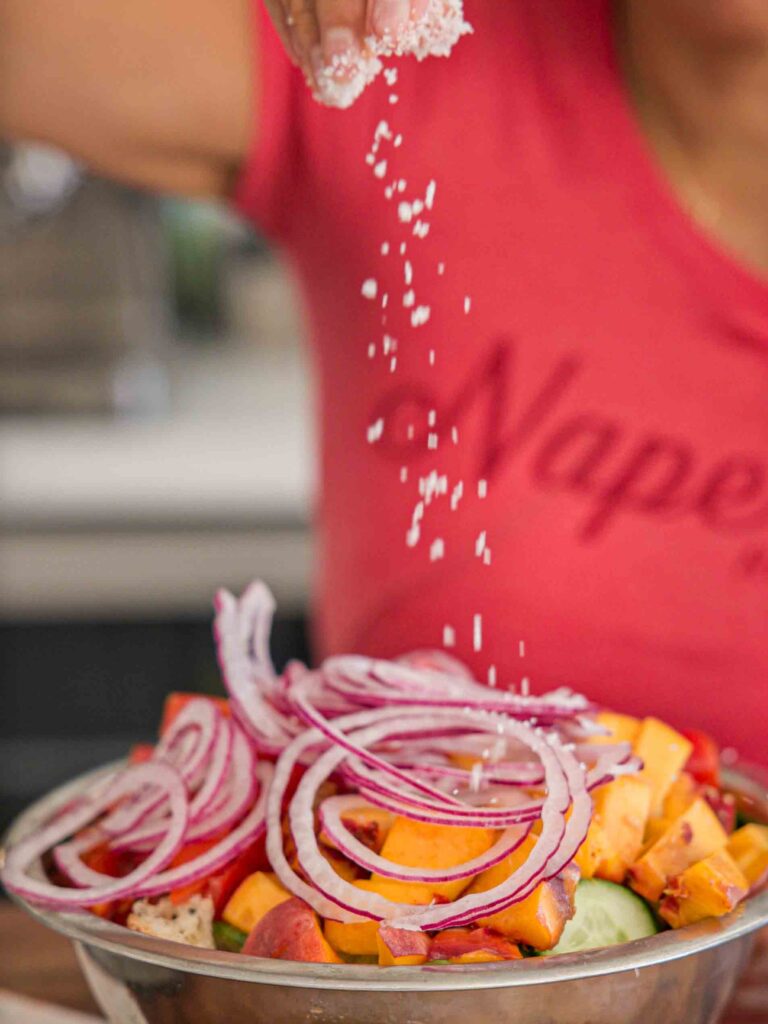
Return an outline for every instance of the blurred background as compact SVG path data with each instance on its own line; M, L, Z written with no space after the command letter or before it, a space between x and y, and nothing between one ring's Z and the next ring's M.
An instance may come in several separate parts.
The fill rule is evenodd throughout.
M302 317L289 276L265 244L216 206L161 199L103 183L51 149L27 146L0 149L0 827L28 801L74 773L123 754L130 743L150 738L168 690L216 691L219 686L211 637L211 598L217 585L238 589L257 574L270 582L281 605L274 652L279 664L289 656L306 657L305 611L309 562L308 512L312 481L307 385L302 353Z

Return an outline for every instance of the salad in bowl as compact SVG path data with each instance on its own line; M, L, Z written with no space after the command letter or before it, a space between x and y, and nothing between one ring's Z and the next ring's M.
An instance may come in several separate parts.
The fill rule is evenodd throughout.
M721 786L718 748L703 732L677 730L656 718L638 719L597 707L569 689L533 696L481 686L460 662L441 651L420 651L390 662L353 655L329 658L315 671L295 661L276 674L267 651L274 601L264 584L255 583L238 599L223 591L216 598L215 637L227 698L175 693L168 698L156 745L135 747L124 764L57 808L47 821L7 849L1 878L9 891L45 909L91 913L147 935L254 956L313 963L364 963L388 966L475 964L573 952L627 942L732 912L768 875L768 825L737 821L735 798Z

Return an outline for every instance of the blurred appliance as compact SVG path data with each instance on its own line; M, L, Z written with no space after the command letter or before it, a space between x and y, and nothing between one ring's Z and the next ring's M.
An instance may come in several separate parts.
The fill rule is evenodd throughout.
M0 412L156 412L166 408L168 391L163 359L171 337L170 286L166 242L157 199L85 175L71 160L46 146L24 145L0 150Z

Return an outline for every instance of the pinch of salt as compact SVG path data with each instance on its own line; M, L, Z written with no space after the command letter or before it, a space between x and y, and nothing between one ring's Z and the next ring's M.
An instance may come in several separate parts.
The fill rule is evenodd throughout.
M430 560L433 562L442 559L445 553L445 544L443 538L436 538L433 542L430 548Z
M380 418L369 426L367 432L367 437L368 443L375 443L382 438L384 429L384 418Z
M429 321L431 314L431 309L427 306L419 306L411 313L411 323L413 327L417 327L422 326Z
M367 299L372 300L376 298L378 291L378 285L376 279L370 278L363 283L361 291L362 295Z

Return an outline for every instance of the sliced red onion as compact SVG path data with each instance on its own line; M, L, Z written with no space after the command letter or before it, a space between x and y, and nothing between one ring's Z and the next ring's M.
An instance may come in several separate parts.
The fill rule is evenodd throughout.
M323 830L342 854L362 868L371 872L401 881L424 883L443 883L472 877L497 864L519 847L529 833L530 827L519 826L507 829L487 852L454 868L434 869L414 868L396 864L377 854L355 837L342 822L344 812L361 806L362 801L357 795L329 797L321 805L319 814Z
M57 909L75 909L132 896L140 885L161 871L174 856L182 844L188 820L188 803L184 785L177 771L168 765L148 763L127 768L110 779L108 785L100 784L70 813L61 816L9 850L6 857L3 880L6 887L28 900ZM116 801L133 795L146 786L161 788L167 794L170 810L167 830L158 846L143 862L125 877L117 879L90 871L77 857L83 872L73 862L68 873L73 878L82 879L87 888L68 889L31 876L27 873L44 852L80 830ZM84 879L92 879L95 874L97 880L92 884Z

